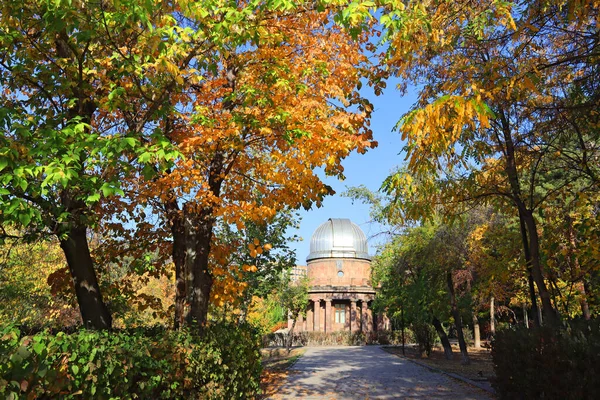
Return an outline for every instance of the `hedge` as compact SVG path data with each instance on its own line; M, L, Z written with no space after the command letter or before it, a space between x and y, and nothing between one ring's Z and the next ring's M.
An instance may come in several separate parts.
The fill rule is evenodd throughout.
M566 323L559 328L544 327L536 329L520 329L498 331L492 344L492 354L496 378L493 385L501 399L588 399L597 398L600 391L600 325L598 320L589 322L581 321Z
M0 329L0 396L9 399L53 398L70 399L74 398L107 399L206 399L254 398L258 393L261 368L258 336L248 326L218 325L209 327L203 339L186 331L173 331L162 329L141 329L122 331L95 331L81 330L71 333L42 331L33 335L23 335L17 327L5 326Z
M402 342L402 335L401 331L380 331L364 333L360 332L339 331L329 333L308 331L310 332L294 332L293 346L320 346L343 345L351 346L377 344L384 345L400 345ZM262 345L266 347L285 346L287 335L286 333L271 333L263 336ZM414 343L414 336L411 330L405 329L405 339L406 343Z

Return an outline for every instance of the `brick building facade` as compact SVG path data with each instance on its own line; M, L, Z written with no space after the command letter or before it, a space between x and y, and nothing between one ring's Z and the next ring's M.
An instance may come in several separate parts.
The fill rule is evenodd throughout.
M314 331L331 332L347 330L352 332L361 331L365 332L389 329L389 322L385 315L374 315L371 309L371 304L375 297L376 291L370 284L371 263L366 237L360 228L348 219L330 219L315 230L310 243L310 253L307 259L306 272L310 281L309 296L310 300L305 319L300 317L296 325L296 331ZM287 325L291 327L291 319Z

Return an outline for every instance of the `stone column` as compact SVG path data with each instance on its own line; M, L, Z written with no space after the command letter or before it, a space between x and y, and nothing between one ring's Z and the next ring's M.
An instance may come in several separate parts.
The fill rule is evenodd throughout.
M364 331L363 325L364 326L363 312L364 304L363 306L364 301L361 301L360 307L357 310L357 319L358 327L361 332Z
M331 308L332 310L331 303L331 299L325 299L325 322L324 326L325 328L325 332L329 333L332 332L332 319Z
M354 332L358 331L359 325L358 323L359 321L357 313L357 300L353 299L351 300L350 321L350 332Z
M368 306L367 300L363 300L361 310L362 308L362 322L361 327L363 332L369 332L372 330L372 326L371 311Z
M298 317L297 322L298 332L300 332L304 331L304 319L301 313Z
M306 318L304 318L303 321L302 327L302 331L305 332L307 331L308 322ZM308 314L307 317L308 319Z
M306 330L309 331L313 331L314 329L314 314L313 310L309 308L309 309L307 312L307 319L306 317L307 326Z
M320 331L319 317L320 311L320 299L316 299L313 303L314 326L314 331Z

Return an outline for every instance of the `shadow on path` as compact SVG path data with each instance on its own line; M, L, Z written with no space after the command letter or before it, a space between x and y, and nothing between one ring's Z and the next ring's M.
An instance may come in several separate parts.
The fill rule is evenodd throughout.
M453 380L448 377L387 353L377 346L346 347L319 347L307 348L305 354L293 367L286 381L272 399L389 399L490 399L489 395L483 391Z

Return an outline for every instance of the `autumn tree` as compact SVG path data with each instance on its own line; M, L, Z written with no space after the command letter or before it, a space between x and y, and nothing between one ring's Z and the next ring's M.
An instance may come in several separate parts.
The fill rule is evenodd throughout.
M127 153L134 158L139 155L156 156L150 143L144 144L130 132L126 132L113 117L113 99L122 90L121 79L128 74L124 53L132 42L130 34L143 24L150 41L163 36L160 31L150 35L149 18L157 9L134 1L126 6L109 6L103 3L33 1L4 1L0 11L0 79L3 91L0 97L0 125L2 129L0 156L0 178L3 187L0 191L0 222L2 237L8 237L10 228L15 227L28 239L53 235L58 239L64 252L74 284L84 325L91 328L108 328L111 324L111 316L102 298L86 234L98 219L95 207L101 197L119 193L119 181L129 166ZM167 160L163 147L159 158ZM147 110L146 119L155 111Z
M122 193L121 184L127 182L128 174L148 178L169 167L169 162L179 154L172 151L171 141L165 139L159 122L172 120L173 109L172 96L196 85L202 78L198 70L212 69L221 62L209 50L218 47L227 52L228 33L239 30L235 24L250 10L271 5L250 4L242 10L208 1L193 5L186 2L164 3L130 1L113 3L49 2L33 0L29 2L4 1L1 12L0 39L2 43L0 77L3 89L0 116L3 132L0 158L2 221L5 231L14 225L27 229L26 237L55 235L60 241L70 269L85 325L97 328L110 327L111 318L102 298L86 234L107 210L113 214L104 214L106 220L111 220L115 210L108 207L99 208L107 197ZM121 202L142 214L146 204Z
M357 88L369 62L360 52L367 39L363 34L355 40L341 29L330 25L334 12L325 8L321 12L308 5L293 11L270 12L253 8L247 25L236 25L232 35L219 37L219 46L206 48L203 63L190 63L203 77L202 81L191 85L184 91L172 92L169 99L173 112L160 122L160 128L183 156L166 172L157 174L149 181L137 177L128 181L128 191L133 197L132 204L144 204L161 215L170 232L171 252L176 272L175 325L190 324L202 328L205 323L212 290L218 275L232 272L228 254L233 250L220 244L214 227L229 225L233 231L243 231L248 223L264 224L286 209L317 204L331 191L313 171L322 166L328 175L343 176L342 159L355 150L363 152L374 145L367 124L371 107L358 93ZM194 27L204 9L190 6L189 24ZM250 10L242 6L230 8L230 14L243 19ZM258 242L251 253L256 255L265 250L266 243ZM132 116L144 101L130 102ZM176 78L185 81L188 75L182 72ZM134 214L140 209L129 209Z
M448 214L455 213L458 206L492 203L499 207L512 207L520 222L523 252L531 281L535 282L546 320L552 322L557 319L544 272L537 212L546 200L586 181L588 191L597 184L589 158L598 148L595 110L598 100L595 80L598 50L595 23L598 9L590 2L519 3L515 4L478 2L436 2L427 4L419 2L387 13L381 20L388 29L389 49L384 60L405 83L420 84L419 98L412 110L400 120L399 129L407 143L408 162L407 173L391 176L386 183L387 190L397 196L397 205L410 217L418 218L432 214L435 209L443 209ZM417 23L426 20L431 23L407 28L412 15ZM535 304L536 293L530 284L530 297ZM580 163L578 168L564 167Z
M536 318L538 311L537 304L529 304L530 298L528 285L530 281L524 279L527 275L521 251L522 244L520 239L519 224L516 218L497 212L490 208L476 210L479 215L478 222L474 224L466 239L467 255L465 263L465 278L471 286L472 305L474 318L479 314L489 310L490 325L490 333L494 334L495 326L494 322L499 305L503 307L520 307L523 311L524 324L528 326L528 316L527 309L531 306L532 318Z
M542 253L547 261L548 269L548 278L553 299L563 315L572 317L580 314L588 321L594 312L590 310L590 301L597 290L592 284L594 276L600 271L600 265L596 256L598 250L595 243L598 237L599 218L597 210L597 195L575 190L557 199L550 199L540 211L540 224L543 230L543 234L546 239L542 246Z
M287 274L287 278L283 282L276 295L283 309L287 311L288 315L288 318L292 320L292 325L288 333L287 348L290 352L293 342L293 334L297 319L301 316L305 317L308 306L309 300L308 296L309 284L308 276L304 275L294 281L290 280L291 276Z
M232 279L245 283L241 291L231 291L231 283L224 280L217 290L219 295L224 295L226 290L229 297L222 297L221 300L229 300L239 312L239 320L244 320L254 297L259 297L265 299L275 290L280 287L287 271L296 265L296 255L294 250L290 248L291 243L299 238L287 235L288 229L297 224L296 213L291 211L280 211L270 222L256 223L250 220L244 221L244 229L238 230L229 225L216 226L215 241L224 247L223 253L228 255L228 261L220 260L214 264L226 266ZM215 298L215 289L210 297Z

